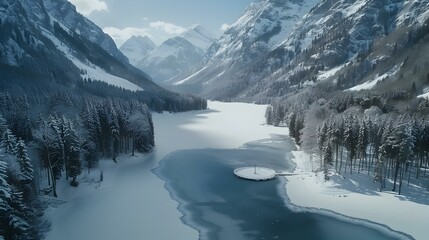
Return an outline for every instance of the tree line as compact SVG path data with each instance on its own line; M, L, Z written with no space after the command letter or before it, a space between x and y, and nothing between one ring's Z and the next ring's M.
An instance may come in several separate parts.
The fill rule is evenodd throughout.
M303 150L311 154L317 155L320 162L320 171L324 172L326 180L334 172L339 174L348 173L365 173L373 177L374 181L380 183L380 191L391 186L393 191L402 192L403 182L409 184L412 179L416 180L427 174L429 167L429 120L427 116L429 103L428 99L412 99L407 91L399 90L384 94L340 92L319 93L313 89L313 96L305 94L297 95L286 100L276 102L267 108L266 115L267 123L276 126L287 125L290 135Z
M71 186L78 187L79 183L79 176L84 170L90 172L98 163L100 158L110 158L116 162L119 154L132 154L151 151L155 145L154 138L155 134L151 111L145 102L149 99L133 98L122 98L102 97L86 94L73 94L73 91L58 91L49 93L43 92L37 92L27 95L12 95L8 93L0 93L0 239L39 239L38 226L43 207L39 198L40 194L58 197L57 186L58 180L65 179L69 181ZM173 111L204 108L208 102L202 99L183 96L176 102L172 97ZM39 181L46 182L47 187L40 187Z
M26 143L21 139L16 138L8 127L6 121L0 114L0 134L1 138L0 145L0 239L36 239L40 238L37 227L39 219L38 216L40 213L40 204L38 203L34 186L34 175L32 162L28 154Z

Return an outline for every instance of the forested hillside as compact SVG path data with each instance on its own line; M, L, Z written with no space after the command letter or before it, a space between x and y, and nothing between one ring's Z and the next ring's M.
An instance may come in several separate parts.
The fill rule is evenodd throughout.
M385 189L396 191L400 194L403 185L413 183L418 185L426 183L418 179L425 179L429 173L429 121L427 117L429 113L429 99L417 98L413 89L376 92L371 91L359 92L345 92L334 90L328 86L320 86L298 93L286 99L277 102L267 109L266 115L267 123L278 126L287 124L290 134L303 151L314 155L320 166L317 170L324 172L327 181L331 174L354 173L366 173L375 181L380 183L380 191Z

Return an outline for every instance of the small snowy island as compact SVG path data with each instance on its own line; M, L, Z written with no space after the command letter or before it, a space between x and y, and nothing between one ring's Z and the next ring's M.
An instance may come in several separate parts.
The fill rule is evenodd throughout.
M257 166L247 166L249 167L244 167L238 168L234 170L234 173L237 177L242 178L248 180L260 181L264 181L271 180L277 177L277 172L274 170L270 168L263 167Z

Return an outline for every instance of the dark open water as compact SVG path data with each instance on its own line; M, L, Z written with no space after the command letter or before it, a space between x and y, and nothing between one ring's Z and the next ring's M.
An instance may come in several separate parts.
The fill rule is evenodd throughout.
M175 200L179 202L179 207L184 215L183 221L200 232L200 239L220 240L263 239L326 240L369 240L410 239L406 236L390 231L386 228L372 224L359 224L320 214L293 211L286 206L284 192L278 190L283 188L281 181L277 179L265 182L256 182L239 179L232 174L235 168L248 165L257 164L280 170L293 171L294 166L289 155L284 153L287 148L277 141L276 143L255 143L246 145L246 148L230 150L208 149L179 151L171 154L163 160L155 172L158 176L166 182L166 186Z

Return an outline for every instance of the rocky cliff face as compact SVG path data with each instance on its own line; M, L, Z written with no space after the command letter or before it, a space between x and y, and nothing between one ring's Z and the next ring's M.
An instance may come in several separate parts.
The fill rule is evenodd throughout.
M218 97L213 93L226 92L225 96L230 96L238 94L247 84L248 79L243 79L244 70L252 67L280 44L291 32L296 23L318 2L314 0L300 1L284 1L263 0L252 3L241 17L225 31L221 38L210 47L201 64L194 71L191 75L176 82L176 86L180 85L187 86L198 85L203 86L202 94L212 97Z
M338 88L347 89L369 81L377 80L378 76L393 77L400 72L401 60L386 62L390 54L401 54L416 43L408 39L409 35L420 35L429 15L428 1L381 0L299 1L271 1L267 0L254 2L239 20L228 29L218 42L210 48L199 68L191 75L175 83L183 90L192 89L198 93L212 98L227 99L246 99L283 96L289 92L324 80L332 81Z

